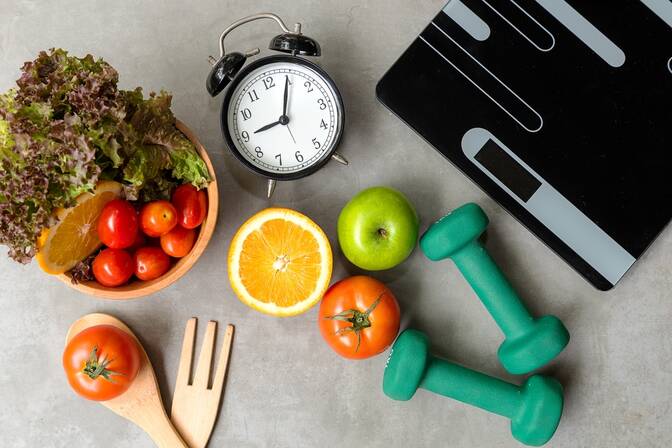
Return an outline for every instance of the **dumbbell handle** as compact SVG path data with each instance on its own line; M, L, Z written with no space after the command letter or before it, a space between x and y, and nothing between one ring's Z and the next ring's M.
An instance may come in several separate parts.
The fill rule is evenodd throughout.
M505 335L509 337L525 331L533 322L533 318L520 300L518 295L487 251L478 240L473 240L451 256L456 265Z
M513 418L519 410L521 405L520 387L444 360L430 356L425 373L420 387L440 395L452 398L460 401L509 418Z

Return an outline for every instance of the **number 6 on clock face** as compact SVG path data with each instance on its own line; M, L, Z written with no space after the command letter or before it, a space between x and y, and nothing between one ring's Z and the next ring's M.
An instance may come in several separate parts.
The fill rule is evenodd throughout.
M225 137L235 156L251 169L272 179L287 180L305 176L319 169L330 157L339 143L343 129L344 114L342 100L334 83L328 75L317 66L304 59L290 56L271 56L254 62L246 67L233 81L224 100L222 123Z

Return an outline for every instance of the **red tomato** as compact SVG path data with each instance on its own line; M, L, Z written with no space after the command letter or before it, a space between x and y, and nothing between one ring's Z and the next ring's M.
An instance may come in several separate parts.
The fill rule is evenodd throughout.
M134 207L127 201L119 199L114 199L106 204L102 211L101 215L98 222L98 234L99 238L103 244L111 248L118 249L123 249L132 246L136 239L138 232L138 222L137 213Z
M134 338L124 331L110 325L98 325L86 329L74 336L68 343L63 353L62 362L69 383L75 392L86 399L100 401L112 399L122 394L130 387L136 376L141 364L141 358L138 346Z
M186 256L191 250L195 243L197 232L192 229L187 229L179 225L165 235L162 235L160 241L161 247L166 254L172 257L180 258Z
M389 288L379 281L367 276L354 276L340 281L330 287L322 299L318 316L318 323L322 336L332 349L345 358L356 359L363 359L382 353L394 340L400 327L400 310L397 300Z
M177 211L177 222L183 227L187 229L193 229L199 226L205 218L207 211L207 196L204 190L197 190L192 184L183 184L175 189L172 196L172 203L175 207Z
M169 202L165 200L158 200L147 204L141 209L140 218L141 228L145 234L151 237L158 237L168 232L174 228L177 223L177 213L174 206Z
M126 250L109 248L103 250L97 255L92 264L94 276L101 285L108 287L115 287L126 283L133 274L134 268L133 261L131 256Z
M162 249L158 247L144 247L139 249L135 253L134 258L135 274L138 279L147 281L155 279L163 275L170 267L171 263L170 259Z

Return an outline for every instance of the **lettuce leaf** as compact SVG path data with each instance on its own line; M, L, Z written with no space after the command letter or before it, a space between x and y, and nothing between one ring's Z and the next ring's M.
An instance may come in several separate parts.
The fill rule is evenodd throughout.
M0 119L0 162L8 159L10 162L17 163L19 158L17 154L13 150L15 143L14 139L10 131L10 122Z
M123 164L124 158L121 153L121 145L115 135L116 133L116 127L109 122L98 127L90 129L87 133L87 135L102 154L110 160L112 168L118 168Z
M16 113L15 100L14 100L16 93L13 89L3 94L0 94L0 163L4 160L8 160L15 163L18 162L18 155L14 153L13 149L15 145L15 141L10 129L10 123L8 120L12 119L14 113Z
M175 118L170 108L172 96L162 91L159 95L153 95L138 106L130 121L136 133L141 136L141 144L136 151L146 152L151 148L151 157L144 156L133 164L133 169L130 173L124 172L124 180L135 185L139 185L139 181L145 182L150 179L158 177L159 173L154 168L170 169L173 178L184 183L190 183L199 189L205 187L211 179L206 164L198 154L193 144L175 126ZM152 165L144 168L142 179L138 175L138 164L140 162ZM135 153L128 162L130 166L136 157ZM152 156L158 160L152 161Z
M174 148L171 153L172 165L172 176L186 183L190 183L194 186L199 189L205 188L211 180L206 164L190 144L190 147L183 146Z
M163 147L156 145L144 145L136 148L135 152L130 158L123 171L124 181L128 184L138 189L138 190L150 181L162 176L163 171L170 167L171 160L169 154L165 151Z

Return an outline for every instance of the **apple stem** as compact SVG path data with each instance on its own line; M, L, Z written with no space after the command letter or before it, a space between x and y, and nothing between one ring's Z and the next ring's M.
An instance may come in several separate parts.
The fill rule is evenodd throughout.
M383 238L387 238L388 233L386 229L382 228L381 228L376 232Z

